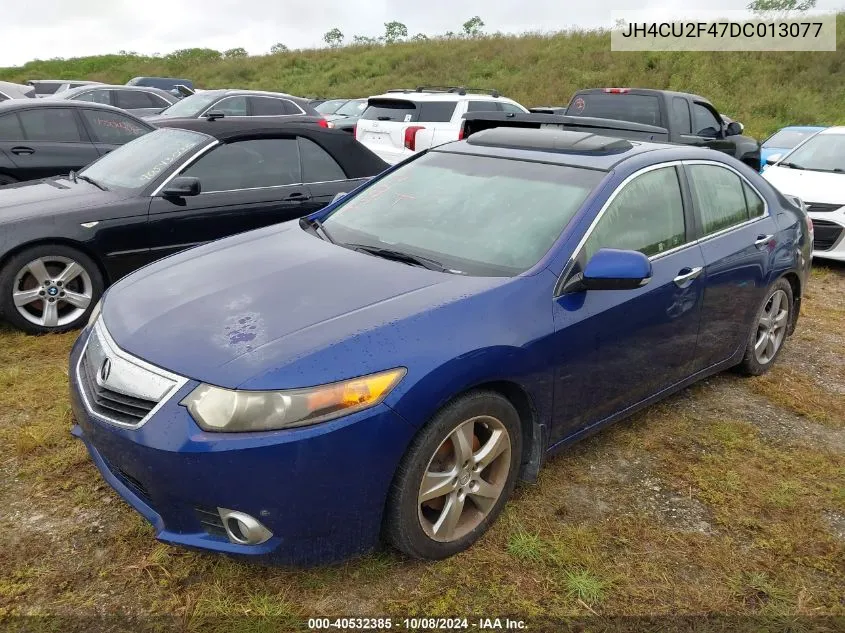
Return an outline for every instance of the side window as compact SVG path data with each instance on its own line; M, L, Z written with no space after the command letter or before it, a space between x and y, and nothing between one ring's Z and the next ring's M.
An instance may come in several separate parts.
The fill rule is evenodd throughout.
M123 109L140 109L157 107L146 92L138 90L120 90L116 92L117 101L115 105Z
M764 202L756 192L743 180L743 188L750 219L762 216L764 213L765 207Z
M285 110L283 102L278 99L267 97L249 97L251 108L251 114L255 116L277 116L285 114Z
M111 105L111 91L105 90L94 90L85 92L73 97L73 100L91 102Z
M638 250L649 257L682 245L686 242L684 212L681 192L676 169L672 167L665 167L642 174L624 186L607 209L585 244L585 253L588 260L600 248Z
M501 111L501 105L495 101L477 101L469 101L467 111L470 112L479 112Z
M302 170L302 181L307 183L312 182L324 182L338 180L345 180L347 177L340 166L329 153L312 140L300 136L298 138Z
M24 138L23 131L18 118L15 112L7 115L0 117L0 140L23 140Z
M686 169L690 179L693 197L701 216L704 235L711 234L743 222L750 218L742 179L729 169L714 165L688 165Z
M96 110L83 109L81 113L93 137L94 142L117 145L121 145L141 136L150 131L132 119L119 113Z
M40 108L18 112L26 139L34 141L70 142L79 142L83 140L81 136L76 117L72 108Z
M284 110L284 114L289 115L300 115L304 114L304 110L295 103L285 98L282 102Z
M699 136L710 138L717 138L721 125L711 110L703 105L694 102L693 106L694 120L694 133Z
M501 108L504 112L513 113L524 113L524 110L513 104L505 102L500 102L499 104Z
M222 99L208 109L207 112L215 111L217 112L221 112L228 116L247 116L247 106L246 97L242 96L234 96Z
M170 106L171 102L159 95L154 93L146 93L152 102L152 107L159 108L165 108Z
M679 134L691 134L691 120L689 106L686 99L679 97L673 97L672 102L672 108L671 113L673 126L677 128Z
M200 178L202 193L288 185L302 182L298 145L295 138L282 138L278 139L255 139L224 144L213 149L184 171L182 175Z

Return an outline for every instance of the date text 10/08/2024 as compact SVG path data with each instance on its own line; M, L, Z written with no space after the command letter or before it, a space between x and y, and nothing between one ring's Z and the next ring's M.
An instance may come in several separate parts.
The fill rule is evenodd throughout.
M502 618L496 617L471 619L467 618L447 618L421 617L396 619L390 618L358 618L354 617L346 618L309 618L307 625L309 629L320 630L363 630L378 631L401 630L415 631L434 630L472 630L485 631L508 630L522 630L526 629L525 621L520 619Z

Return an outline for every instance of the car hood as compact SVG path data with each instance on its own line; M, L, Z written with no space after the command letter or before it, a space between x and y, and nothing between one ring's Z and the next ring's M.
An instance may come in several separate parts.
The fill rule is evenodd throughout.
M88 182L82 181L73 182L66 177L57 177L8 185L0 188L0 223L30 217L50 215L93 207L111 200L122 199L125 195L110 191L103 191Z
M797 196L806 202L812 202L826 204L845 204L845 174L804 170L799 170L775 165L767 168L762 174L765 179L783 194Z
M367 255L326 242L302 229L296 221L242 234L184 252L141 269L111 287L103 303L103 319L117 346L147 361L181 375L207 383L234 388L262 373L283 367L357 336L502 283L499 278L473 278L433 271ZM287 384L301 380L307 387L310 378L292 371ZM329 363L320 363L327 372L337 377L337 370Z

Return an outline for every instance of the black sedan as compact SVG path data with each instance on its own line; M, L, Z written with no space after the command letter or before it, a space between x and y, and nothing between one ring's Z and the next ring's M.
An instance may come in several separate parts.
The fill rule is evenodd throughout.
M16 182L65 174L88 165L110 151L155 129L152 125L115 107L93 103L39 99L19 99L0 103L0 187Z
M262 118L216 120L175 120L99 159L78 173L0 188L0 312L8 322L29 333L44 333L68 330L83 325L107 285L143 265L176 252L229 235L305 216L329 204L339 193L348 192L388 167L384 162L348 134L300 120Z

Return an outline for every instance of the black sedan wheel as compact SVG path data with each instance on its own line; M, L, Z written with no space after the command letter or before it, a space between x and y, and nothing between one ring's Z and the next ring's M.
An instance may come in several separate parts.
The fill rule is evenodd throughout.
M103 279L98 267L88 256L72 248L62 245L42 245L25 250L10 258L0 273L0 288L3 316L13 325L26 332L34 334L61 332L81 327L85 322L103 291Z
M521 455L521 427L518 414L509 401L500 395L492 392L475 392L461 397L443 409L417 436L402 461L393 482L385 518L385 537L393 545L410 556L427 559L441 559L467 549L486 531L501 511L515 486Z

